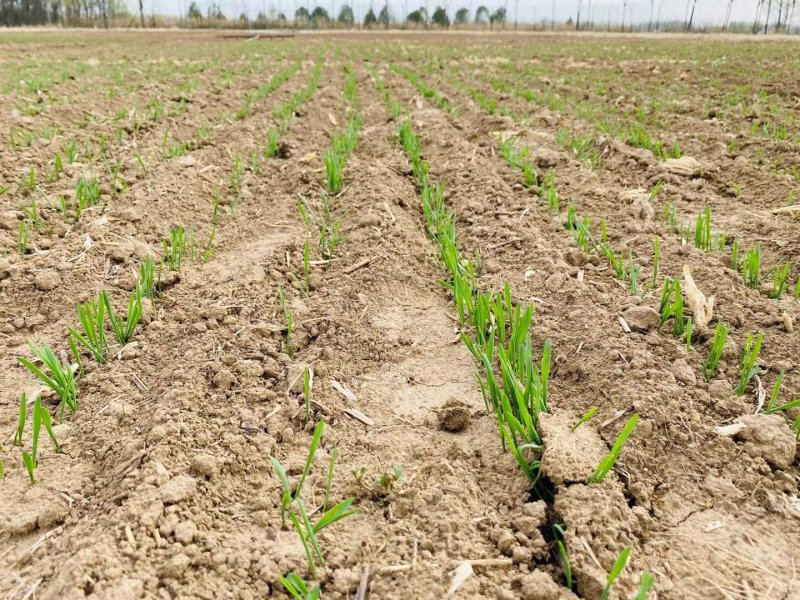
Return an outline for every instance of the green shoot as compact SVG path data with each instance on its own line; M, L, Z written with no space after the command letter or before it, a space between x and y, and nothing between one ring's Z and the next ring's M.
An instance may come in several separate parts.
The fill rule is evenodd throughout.
M303 267L305 287L305 293L308 294L310 287L310 242L307 238L304 244L303 255Z
M275 128L271 127L267 130L266 137L266 141L264 153L264 158L271 158L279 156L280 144L280 139L278 131Z
M680 281L678 278L672 279L668 278L664 284L659 310L660 318L659 329L671 318L673 319L673 335L676 337L682 336L685 332L686 328L686 322L684 318L684 304Z
M20 256L24 256L28 251L29 229L27 221L21 220L19 226L18 231L17 246L17 250Z
M593 417L598 410L596 406L592 406L585 414L580 417L580 419L569 429L574 433L578 427L587 422Z
M707 252L711 250L711 241L712 243L710 224L710 209L707 205L704 212L698 215L695 228L695 246Z
M103 302L111 324L112 329L120 346L125 346L130 340L141 318L142 312L141 298L136 292L132 292L129 297L128 307L125 320L120 317L115 316L112 305L107 293L104 289L101 293L101 298Z
M91 352L95 360L99 363L105 363L108 346L105 335L105 304L102 300L102 295L97 301L89 300L78 305L78 313L83 332L79 332L74 328L68 326L68 331L75 341Z
M316 231L318 235L318 250L321 255L327 258L333 258L337 247L344 239L340 231L341 227L341 219L334 219L332 208L327 194L323 193L321 197L321 203L320 210L315 210L311 203L305 198L301 196L298 201L297 207L301 218L308 229L312 232Z
M554 524L552 527L556 545L559 551L561 562L562 571L563 571L567 588L572 589L573 582L572 577L571 567L564 543L563 542L564 530L560 524Z
M796 302L800 297L800 274L798 274L798 276L793 295L793 298Z
M716 374L718 365L723 353L728 334L728 327L720 321L716 325L711 347L708 356L702 363L705 378L709 382Z
M770 414L778 410L783 410L785 405L778 407L777 402L781 387L785 378L785 373L782 371L777 378L773 386L765 411L766 414Z
M323 501L323 511L328 509L330 500L334 473L335 463L338 453L338 448L335 444L332 450L327 473L324 498Z
M775 299L779 299L786 289L787 285L787 282L791 266L790 262L788 260L783 268L775 270L772 289L769 297Z
M291 344L291 339L293 324L293 313L287 306L283 290L281 286L278 286L278 293L281 307L286 323L286 333L285 337L286 351L287 355L292 356L293 352Z
M734 391L739 397L743 395L749 382L759 372L759 367L756 363L759 355L763 340L763 334L758 334L757 338L754 338L753 334L749 334L746 340L742 353L740 361L740 380Z
M309 587L309 584L293 572L288 574L286 578L279 576L280 581L284 587L291 595L296 600L319 600L321 596L320 584L318 584L312 588Z
M656 183L652 190L648 193L648 199L650 202L654 201L663 188L665 184L663 180L659 179Z
M647 600L649 592L651 588L655 582L655 579L653 575L646 571L644 571L641 575L640 587L636 594L632 600Z
M731 267L733 270L738 271L740 267L739 258L739 246L738 241L735 240L731 247Z
M611 470L618 459L620 455L625 443L635 427L639 419L639 415L635 412L627 422L621 431L608 455L601 461L595 471L589 479L587 483L601 483Z
M621 552L611 570L608 576L606 585L601 593L600 600L607 600L612 586L626 566L630 556L631 550L631 546L626 546Z
M140 298L152 298L155 292L154 269L154 264L151 257L147 257L140 267L140 273L138 283L136 290L137 294Z
M760 245L756 243L756 246L750 249L746 254L741 264L742 274L747 286L753 289L758 289L760 281Z
M691 345L693 332L693 322L691 317L687 317L686 322L685 330L686 340L686 347L687 353L691 349Z
M44 343L39 347L29 342L29 347L34 356L41 361L50 374L46 373L25 357L17 357L18 361L42 381L48 387L56 393L61 400L61 416L66 405L73 414L77 408L76 388L73 370L69 365L61 363L48 345Z
M208 242L204 251L202 260L203 264L207 263L209 259L213 256L214 250L213 244L215 239L219 220L219 193L214 193L214 201L212 219L212 227Z
M14 436L13 445L16 446L22 446L22 438L27 416L27 399L26 394L24 391L21 396L19 412L18 426Z
M163 259L170 271L180 271L182 261L186 254L187 242L186 232L182 224L171 228L168 240L163 240Z
M651 285L654 289L657 285L657 280L659 271L660 261L660 240L657 236L654 240L653 250L654 254L653 265L653 275Z
M303 374L304 384L303 388L304 392L305 418L304 423L308 423L310 419L311 403L311 394L313 386L313 368L309 367L306 367Z

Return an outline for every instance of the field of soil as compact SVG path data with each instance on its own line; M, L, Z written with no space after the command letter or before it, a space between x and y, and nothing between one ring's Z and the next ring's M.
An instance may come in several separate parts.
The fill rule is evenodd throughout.
M12 599L264 598L387 599L800 599L800 472L796 458L800 411L800 54L794 41L698 37L531 35L329 35L253 40L201 33L0 32L0 339L5 346L0 384L0 597Z

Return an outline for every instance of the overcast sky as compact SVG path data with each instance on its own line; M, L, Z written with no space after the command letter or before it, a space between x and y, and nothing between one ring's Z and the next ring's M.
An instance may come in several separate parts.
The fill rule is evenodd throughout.
M429 14L439 4L444 4L451 18L460 7L470 8L471 16L480 5L485 5L491 10L503 6L507 6L508 22L513 23L516 17L520 23L538 22L551 19L555 4L555 20L560 23L576 16L579 0L447 0L427 0ZM298 6L320 6L337 15L342 4L349 3L353 6L357 19L361 20L370 5L370 0L219 0L223 12L230 18L235 18L244 11L253 17L260 11L270 14L279 11L290 17ZM589 6L591 6L591 20L597 23L619 23L622 17L623 0L583 0L582 20L586 19ZM697 0L694 21L697 25L722 23L729 0ZM677 20L683 22L693 0L653 0L654 12L658 13L660 8L662 21ZM158 14L176 15L185 10L191 0L145 0L145 11ZM757 0L734 0L731 15L731 22L752 22L755 16ZM628 2L625 22L629 23L629 17L635 23L648 22L651 6L651 0L632 0ZM389 0L390 10L394 18L399 19L409 12L427 4L425 0ZM373 0L372 4L377 13L386 0ZM770 21L773 22L779 0L774 0ZM800 22L800 7L794 16L793 24ZM204 9L212 0L197 0ZM128 0L132 12L137 11L133 0Z

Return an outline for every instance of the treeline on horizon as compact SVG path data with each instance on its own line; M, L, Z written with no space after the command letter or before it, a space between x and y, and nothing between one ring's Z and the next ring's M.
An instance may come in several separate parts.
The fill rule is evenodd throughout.
M507 9L503 6L492 11L483 5L473 12L468 7L461 7L450 13L438 4L431 14L423 6L399 18L391 12L387 1L377 13L371 5L363 18L357 18L351 6L345 3L334 17L323 6L301 6L292 14L259 12L254 19L244 12L234 19L224 14L219 4L211 2L204 11L196 1L191 2L185 15L176 17L144 13L143 0L138 0L138 14L132 14L123 0L0 0L0 26L49 25L72 27L163 27L251 29L294 28L298 29L369 28L504 28L509 27ZM654 22L655 0L651 0L650 20L636 23L625 22L625 8L620 23L581 20L582 1L578 7L577 18L559 22L552 19L543 19L537 23L513 23L513 28L557 30L695 32L727 31L739 33L798 32L798 27L792 27L796 0L756 0L756 20L752 23L730 22L733 0L728 0L722 25L694 25L693 20L697 0L693 0L685 21L660 21L660 8Z

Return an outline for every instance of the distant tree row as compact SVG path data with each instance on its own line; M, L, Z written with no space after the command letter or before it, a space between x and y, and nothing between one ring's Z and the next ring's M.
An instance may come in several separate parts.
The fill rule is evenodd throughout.
M7 26L30 25L55 25L78 26L94 23L108 24L108 20L128 16L127 8L124 0L0 0L0 25Z

